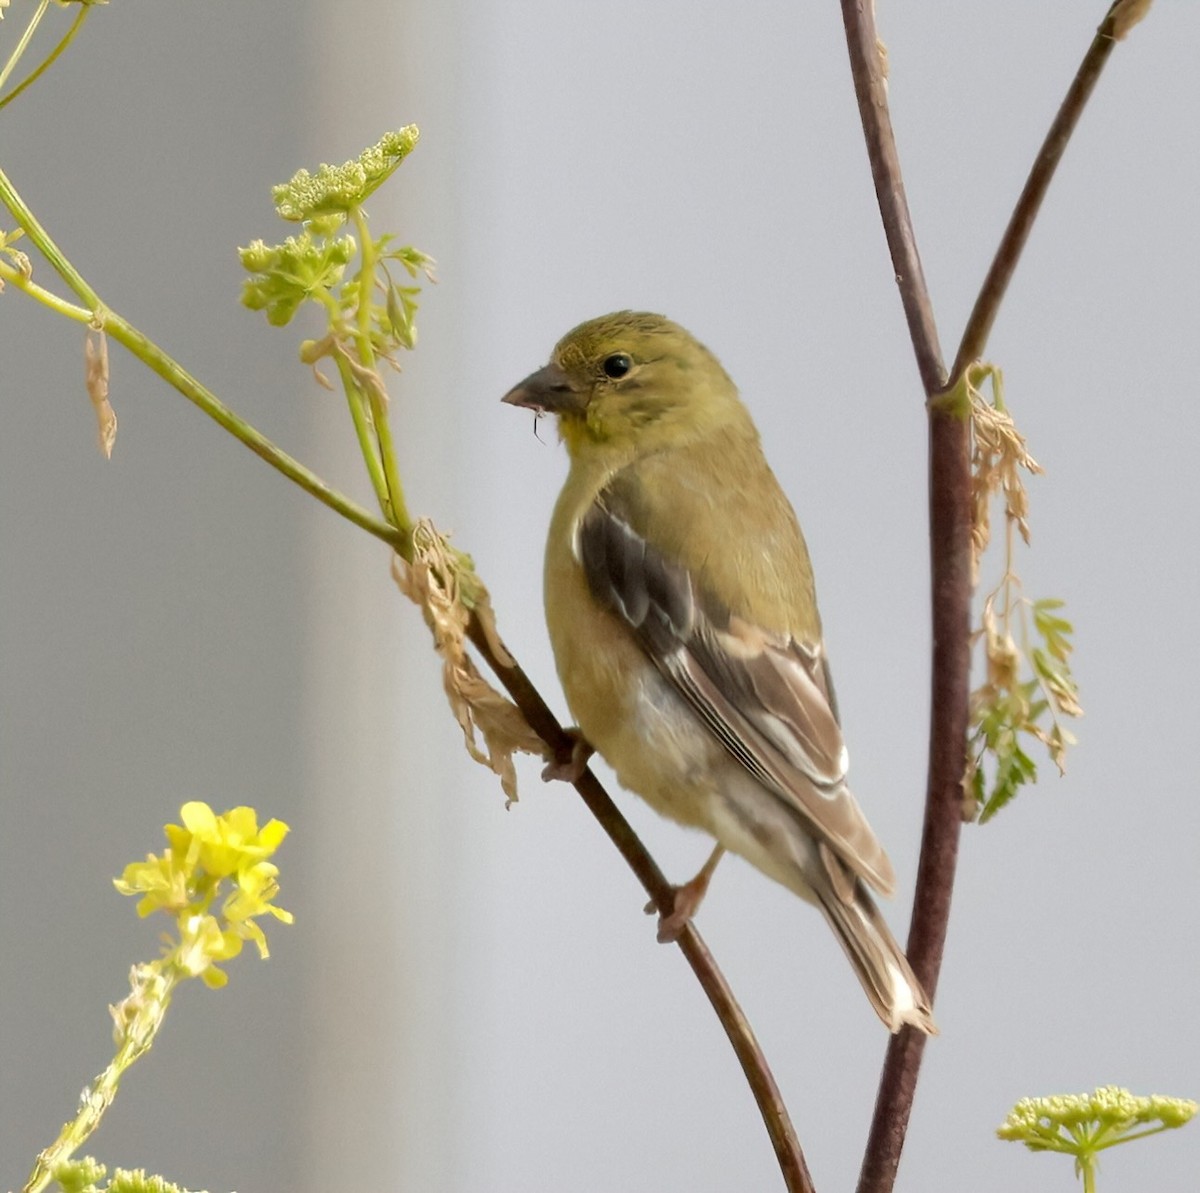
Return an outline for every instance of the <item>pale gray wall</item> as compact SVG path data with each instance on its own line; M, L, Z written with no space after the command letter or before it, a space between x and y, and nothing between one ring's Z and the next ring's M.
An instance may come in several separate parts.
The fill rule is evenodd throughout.
M767 1143L723 1037L678 955L655 945L638 888L569 789L543 787L525 763L521 804L507 813L495 782L463 758L419 619L390 585L383 550L290 488L118 351L112 372L121 432L112 464L97 457L75 331L10 292L0 299L0 1007L0 1185L16 1187L109 1050L105 1007L155 939L108 884L186 798L253 803L295 826L280 861L295 928L275 930L271 962L238 961L226 991L184 990L154 1051L132 1074L91 1151L208 1189L735 1190L779 1187ZM299 164L347 158L385 129L415 119L425 141L371 212L440 259L441 284L425 296L420 350L393 389L413 505L452 529L491 586L506 637L561 711L539 612L541 535L565 464L499 397L577 320L623 305L665 310L710 343L740 384L809 534L859 794L909 890L915 866L927 703L923 420L916 377L870 189L835 4L649 3L124 3L94 12L83 40L33 93L0 115L0 162L99 291L279 441L364 498L340 406L293 365L294 337L239 309L235 245L274 231L267 190ZM1035 549L1020 564L1032 595L1064 595L1078 627L1078 673L1087 714L1066 781L1049 779L985 831L968 828L938 1016L899 1189L1068 1189L1070 1164L993 1141L993 1128L1016 1097L1108 1083L1195 1096L1200 814L1195 796L1198 498L1194 350L1200 306L1194 58L1200 8L1163 0L1116 55L1052 193L988 353L1006 369L1009 400L1049 476L1033 485ZM896 119L918 233L949 352L1030 159L1103 6L1091 0L989 6L927 1L881 8ZM819 917L736 862L724 868L699 921L769 1052L822 1191L851 1187L885 1037ZM1104 1191L1190 1191L1200 1153L1196 1127L1108 1158ZM706 846L621 798L669 874L688 875Z

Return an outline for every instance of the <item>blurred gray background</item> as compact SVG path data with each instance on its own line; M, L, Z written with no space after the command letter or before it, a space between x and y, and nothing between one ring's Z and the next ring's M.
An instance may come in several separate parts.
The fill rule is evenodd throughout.
M386 551L288 485L116 347L111 382L121 430L110 464L96 450L77 330L10 290L0 300L0 1185L16 1189L110 1052L107 1004L123 996L129 964L156 953L156 929L113 891L110 877L152 848L184 799L255 806L294 825L280 858L294 929L275 928L270 962L237 961L227 990L182 989L154 1052L134 1069L89 1152L200 1188L551 1191L780 1188L769 1145L725 1039L680 956L656 945L641 891L572 792L522 763L522 802L507 812L496 781L464 757L421 620L389 581ZM0 115L0 164L99 293L276 440L366 501L343 408L295 362L296 335L240 308L237 244L280 237L268 190L302 164L345 160L389 128L417 121L423 144L372 206L373 221L438 257L441 283L424 296L420 345L393 389L412 507L453 531L491 587L505 637L562 713L539 608L542 538L565 457L497 399L581 319L626 305L667 312L712 346L740 385L809 534L859 796L897 865L902 893L888 913L902 937L917 854L928 701L924 414L861 142L836 3L406 1L119 2L93 12L82 38L42 83ZM1086 718L1065 781L1050 776L987 829L966 829L947 962L899 1189L1070 1189L1070 1163L995 1141L992 1131L1019 1096L1119 1085L1199 1096L1200 812L1195 779L1200 588L1195 351L1200 304L1196 66L1200 5L1162 0L1111 63L1055 184L988 351L1005 368L1009 402L1048 476L1032 484L1034 548L1019 561L1030 594L1067 598ZM1013 0L1002 6L926 0L880 8L913 215L948 355L1032 157L1104 7L1102 0ZM699 920L772 1060L821 1191L852 1187L886 1038L823 922L736 860L724 866ZM1194 1190L1200 1132L1196 1126L1106 1158L1104 1192ZM708 845L619 797L668 873L687 877ZM5 55L31 0L14 0L0 31Z

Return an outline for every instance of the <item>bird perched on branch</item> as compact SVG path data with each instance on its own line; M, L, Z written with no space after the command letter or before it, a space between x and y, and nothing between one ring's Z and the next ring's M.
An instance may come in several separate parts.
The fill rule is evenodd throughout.
M879 1017L894 1033L907 1023L928 1034L936 1031L927 997L868 892L891 893L895 882L891 864L846 784L847 757L823 646L810 560L794 513L763 455L758 433L732 382L716 358L681 327L656 314L620 312L583 323L557 343L550 362L506 394L505 403L556 415L571 467L552 517L545 557L545 607L558 672L582 738L612 765L620 781L663 815L710 833L718 845L701 873L677 890L674 912L660 921L660 939L677 937L698 905L724 849L735 853L824 912ZM581 771L587 755L583 743L559 774Z

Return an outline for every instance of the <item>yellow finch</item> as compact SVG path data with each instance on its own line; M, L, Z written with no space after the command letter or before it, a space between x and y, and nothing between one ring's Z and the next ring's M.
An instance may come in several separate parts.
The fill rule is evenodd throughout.
M556 416L571 468L552 517L545 557L545 607L558 673L581 734L614 768L620 781L662 814L713 835L719 846L705 869L683 888L662 932L677 935L696 906L723 848L737 854L824 912L878 1015L893 1033L906 1024L934 1033L930 1003L867 890L891 894L895 879L888 859L846 784L847 757L823 646L810 560L795 515L762 453L758 432L718 359L681 327L656 314L620 312L581 324L557 343L549 364L522 381L503 401Z

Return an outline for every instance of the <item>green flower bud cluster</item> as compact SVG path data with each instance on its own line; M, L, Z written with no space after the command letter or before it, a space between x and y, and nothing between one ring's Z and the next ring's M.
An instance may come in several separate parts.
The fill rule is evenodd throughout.
M130 1170L115 1168L108 1184L101 1184L107 1174L107 1167L88 1156L76 1161L67 1161L55 1167L52 1176L64 1193L187 1193L183 1188L156 1175L147 1175L142 1169Z
M1097 1153L1110 1147L1179 1127L1190 1121L1200 1108L1196 1101L1159 1095L1135 1096L1127 1089L1110 1085L1088 1093L1022 1099L1015 1105L997 1131L998 1138L1023 1143L1032 1151L1054 1151L1074 1156L1077 1173L1083 1178L1085 1190L1093 1190L1097 1163Z
M397 246L393 235L372 236L363 203L386 180L417 143L418 129L411 125L388 134L354 160L337 167L322 165L315 174L300 169L289 182L272 190L280 217L304 223L301 233L271 247L258 239L239 252L250 276L243 285L242 302L249 308L264 311L270 323L277 326L288 324L303 304L310 301L323 311L325 332L300 341L299 358L313 368L317 381L331 389L334 385L318 368L324 360L333 363L344 391L365 465L387 524L406 534L412 530L388 419L388 393L380 367L383 362L399 370L398 351L415 348L419 285L399 284L393 276L397 265L414 283L420 274L432 281L433 259L409 245ZM337 234L347 224L353 228L355 236Z
M260 239L239 250L242 265L251 275L243 285L242 304L253 310L264 310L269 323L275 326L286 326L304 301L326 295L337 287L342 279L347 265L358 249L352 236L333 238L315 236L308 228L299 236L290 236L280 245L268 246Z
M284 219L304 221L303 232L271 247L258 239L239 251L242 264L251 276L244 282L242 300L249 309L264 311L271 325L286 326L303 303L310 300L322 308L329 324L327 337L305 341L301 355L309 365L323 355L353 361L353 370L373 370L377 355L395 365L394 354L398 348L412 349L416 342L417 285L398 285L387 266L394 261L415 281L420 274L432 281L433 259L409 245L396 246L394 236L371 237L362 203L395 169L416 144L419 131L412 125L388 134L354 160L337 167L322 164L315 175L300 169L288 183L272 188L278 212ZM335 235L349 221L353 222L360 238ZM358 253L358 266L348 278L345 272Z
M321 216L346 215L359 206L385 181L416 145L420 133L414 124L383 135L379 142L363 151L358 157L339 166L321 164L315 175L304 169L298 170L289 181L273 188L272 196L280 217L290 221L305 221Z

